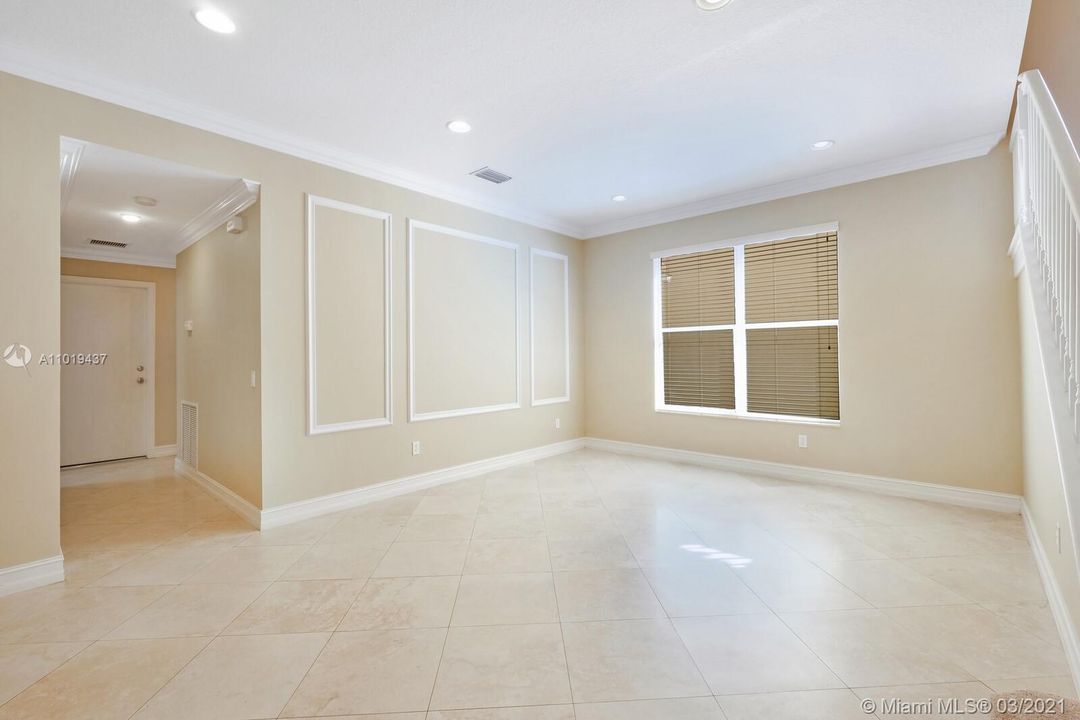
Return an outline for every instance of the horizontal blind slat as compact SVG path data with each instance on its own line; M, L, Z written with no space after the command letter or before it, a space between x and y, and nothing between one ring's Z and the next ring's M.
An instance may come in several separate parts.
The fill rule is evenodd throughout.
M734 251L731 247L706 252L663 258L661 262L662 310L663 328L729 324L734 322L735 303L734 292Z
M749 412L803 416L839 420L838 327L827 327L754 329L747 331L747 408Z
M747 408L748 412L839 419L838 327L814 327L746 329ZM838 245L835 232L743 246L746 323L838 320ZM664 329L693 328L708 325L732 325L735 321L735 289L734 248L730 247L661 259L662 325ZM663 334L664 400L666 404L734 409L734 333L730 330L688 330Z
M697 331L664 334L663 350L664 368L664 403L670 405L735 409L734 355L733 332L729 330Z
M811 236L745 246L745 294L747 322L753 323L810 320L838 319L838 270L837 237L834 232Z

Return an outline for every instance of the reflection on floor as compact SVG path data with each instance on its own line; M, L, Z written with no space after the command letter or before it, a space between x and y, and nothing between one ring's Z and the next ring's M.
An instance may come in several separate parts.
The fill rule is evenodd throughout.
M584 451L260 533L171 469L171 459L136 461L64 472L67 482L108 481L64 488L62 506L67 582L0 599L0 718L266 718L390 714L397 720L554 720L804 718L865 718L861 698L979 697L1019 687L1075 694L1019 517Z

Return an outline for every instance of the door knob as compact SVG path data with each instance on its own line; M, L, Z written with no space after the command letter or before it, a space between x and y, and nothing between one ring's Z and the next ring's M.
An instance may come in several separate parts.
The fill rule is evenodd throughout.
M138 377L137 379L137 383L139 384L143 384L145 381L143 377Z
M138 365L137 367L137 371L140 372L141 372L144 370L144 366L142 365Z

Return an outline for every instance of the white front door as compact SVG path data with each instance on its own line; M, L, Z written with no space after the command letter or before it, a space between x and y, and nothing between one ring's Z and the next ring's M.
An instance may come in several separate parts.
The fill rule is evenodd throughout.
M149 444L152 403L152 338L147 326L152 312L149 288L123 284L115 285L64 277L61 283L61 417L61 466L147 455ZM87 356L104 355L104 362L89 362Z

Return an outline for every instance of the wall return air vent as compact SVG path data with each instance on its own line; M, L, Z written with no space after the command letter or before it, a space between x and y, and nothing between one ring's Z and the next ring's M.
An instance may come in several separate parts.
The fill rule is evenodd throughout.
M94 238L88 239L88 244L92 246L100 246L114 248L126 248L129 243L114 241L102 240Z
M471 175L496 184L502 184L512 179L511 176L502 173L485 166L470 173Z
M198 469L198 404L187 401L181 401L181 425L179 455L179 460L184 464L193 469Z

